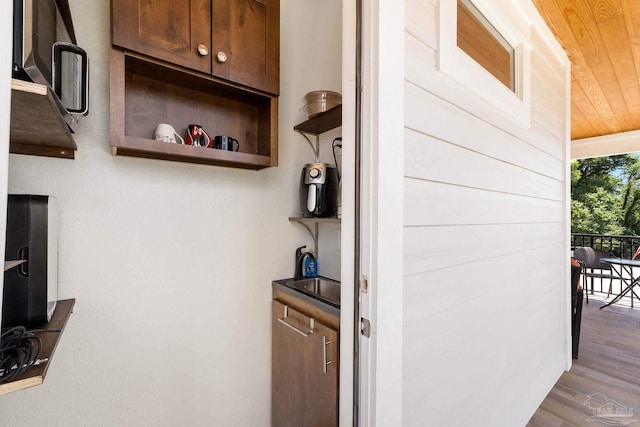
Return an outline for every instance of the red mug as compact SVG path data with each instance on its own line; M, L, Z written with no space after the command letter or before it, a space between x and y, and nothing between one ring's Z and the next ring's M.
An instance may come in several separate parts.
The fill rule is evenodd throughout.
M205 147L209 148L213 146L213 140L204 129L200 125L194 124L189 124L185 136L185 144L189 145L201 147Z

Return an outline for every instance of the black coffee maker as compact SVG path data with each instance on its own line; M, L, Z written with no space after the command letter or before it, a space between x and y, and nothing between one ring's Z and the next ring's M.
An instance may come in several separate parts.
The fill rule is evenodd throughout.
M300 209L303 216L308 217L334 217L337 212L337 200L339 181L337 172L335 166L327 163L316 162L304 165L301 176L299 195Z

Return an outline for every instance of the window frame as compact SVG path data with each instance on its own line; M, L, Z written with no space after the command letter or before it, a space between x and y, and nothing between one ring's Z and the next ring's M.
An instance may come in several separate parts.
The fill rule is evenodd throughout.
M515 91L513 91L457 46L457 0L440 0L438 7L439 36L438 57L438 70L478 97L485 103L526 127L531 127L531 24L522 12L519 13L507 4L507 0L469 0L514 49L514 73Z

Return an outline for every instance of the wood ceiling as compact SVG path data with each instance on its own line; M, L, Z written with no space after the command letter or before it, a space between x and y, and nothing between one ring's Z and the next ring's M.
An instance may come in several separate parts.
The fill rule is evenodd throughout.
M599 136L640 129L640 9L640 0L532 0L535 5L566 52L572 64L571 79L571 139Z

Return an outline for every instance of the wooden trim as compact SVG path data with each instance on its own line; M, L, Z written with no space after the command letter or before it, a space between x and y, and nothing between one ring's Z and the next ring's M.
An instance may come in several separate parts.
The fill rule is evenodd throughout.
M15 79L11 79L11 89L17 91L35 94L45 96L48 94L48 90L47 86L40 84L21 80Z
M122 146L124 143L125 119L125 96L124 51L116 49L111 49L110 60L110 142L112 147Z
M640 151L640 131L636 130L608 135L572 140L571 143L571 160L586 158L606 156L630 153Z

